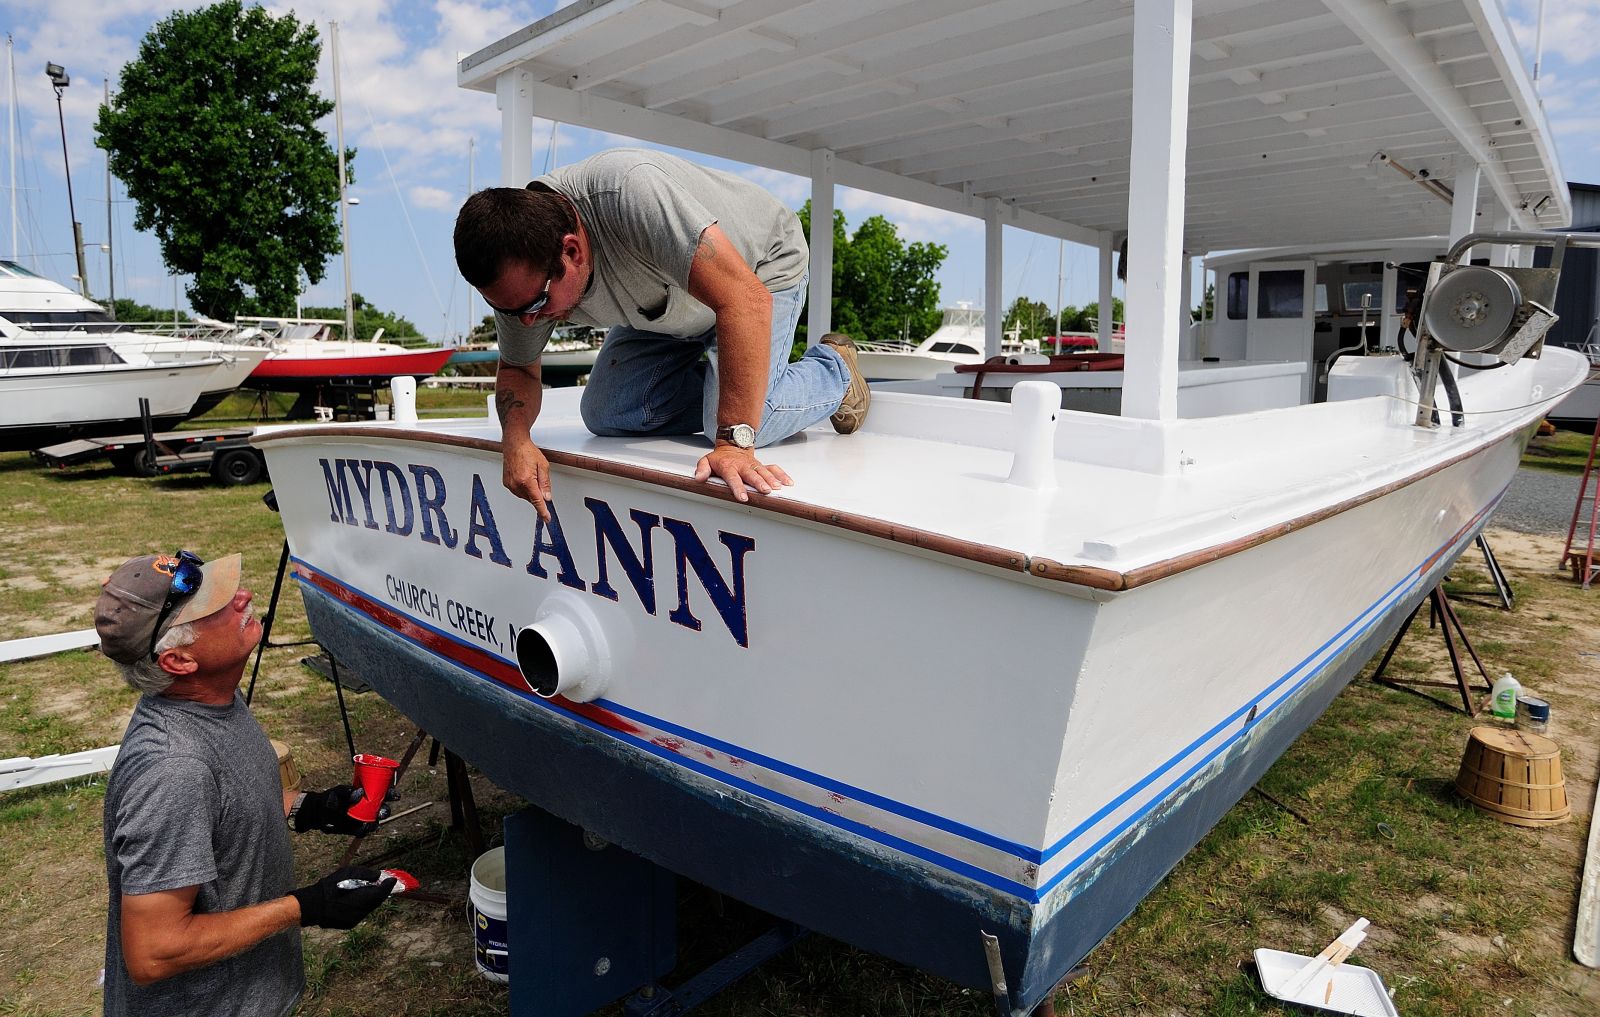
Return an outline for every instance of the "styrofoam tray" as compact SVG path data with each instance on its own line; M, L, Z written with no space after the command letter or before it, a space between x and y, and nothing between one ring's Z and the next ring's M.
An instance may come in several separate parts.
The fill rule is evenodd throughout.
M1256 949L1254 957L1264 990L1274 998L1325 1012L1368 1017L1400 1017L1380 977L1374 970L1346 963L1320 973L1296 998L1282 995L1283 988L1312 957L1274 950ZM1332 996L1325 996L1330 978L1333 984Z

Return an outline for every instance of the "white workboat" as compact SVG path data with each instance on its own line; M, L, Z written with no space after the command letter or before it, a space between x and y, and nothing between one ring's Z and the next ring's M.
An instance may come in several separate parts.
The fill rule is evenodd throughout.
M856 435L815 428L766 452L797 484L746 504L692 478L701 438L599 439L582 428L577 393L549 392L533 434L555 470L551 525L501 488L500 434L487 419L275 430L260 434L314 635L390 701L505 787L607 842L800 924L993 993L1002 1013L1026 1013L1135 906L1384 644L1486 522L1542 413L1585 378L1584 358L1539 344L1553 273L1457 269L1439 279L1439 328L1413 364L1398 356L1341 358L1319 403L1305 394L1305 362L1229 375L1211 415L1182 414L1178 361L1188 318L1180 252L1468 231L1480 211L1523 231L1562 226L1570 206L1499 5L1468 0L1197 2L1170 0L987 3L730 0L692 11L661 0L576 4L461 62L461 83L500 95L507 184L527 180L533 115L720 154L812 177L814 221L829 222L836 183L984 216L990 229L986 353L999 352L999 232L1005 223L1099 246L1103 306L1111 306L1110 256L1123 229L1133 252L1119 416L1060 409L1060 388L1034 380L1003 403L882 392ZM1443 345L1494 332L1483 353L1509 366L1451 375L1460 408L1436 377ZM1455 209L1386 167L1351 171L1382 149L1454 178ZM813 249L810 335L827 332L831 251ZM1486 317L1459 292L1462 281L1515 291L1515 318ZM1434 39L1447 39L1464 87L1433 64Z

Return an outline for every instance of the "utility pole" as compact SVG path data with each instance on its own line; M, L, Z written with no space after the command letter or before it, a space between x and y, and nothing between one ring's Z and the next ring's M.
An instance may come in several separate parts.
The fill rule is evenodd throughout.
M58 120L61 136L68 197L80 291L85 298L89 298L88 283L84 255L81 225L76 217L70 173L70 167L62 107L63 90L70 85L70 78L60 64L47 63L46 72L52 83L58 103Z
M106 155L106 210L107 230L106 250L108 261L108 312L112 320L116 321L114 254L113 211L112 198L112 179L110 163L110 153L108 148ZM109 79L103 81L104 106L109 107Z

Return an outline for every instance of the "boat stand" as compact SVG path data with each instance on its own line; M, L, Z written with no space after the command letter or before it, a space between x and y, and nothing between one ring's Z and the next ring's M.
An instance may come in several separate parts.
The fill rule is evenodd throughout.
M1449 655L1455 679L1454 683L1419 679L1384 678L1386 668L1422 606L1418 604L1397 632L1374 673L1372 680L1393 687L1418 693L1417 687L1455 688L1460 692L1463 713L1473 717L1487 701L1474 708L1471 688L1451 630L1459 637L1475 665L1487 692L1492 689L1492 684L1441 584L1433 588L1427 601L1430 605L1429 628L1439 628ZM1433 697L1424 695L1428 699L1437 702Z
M627 1017L668 1017L687 1012L807 934L805 929L783 922L671 990L658 981L676 966L677 891L673 873L533 806L504 819L511 1014L545 1017L581 1017L624 997Z
M1480 533L1476 538L1476 544L1484 557L1485 567L1492 585L1492 589L1484 590L1462 590L1457 593L1457 597L1494 597L1502 609L1508 611L1514 608L1515 597L1508 580L1495 555L1486 537Z

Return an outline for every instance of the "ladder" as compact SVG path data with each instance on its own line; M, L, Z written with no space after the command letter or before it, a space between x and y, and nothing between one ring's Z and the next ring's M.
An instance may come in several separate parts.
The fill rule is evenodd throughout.
M1574 578L1586 591L1600 569L1596 554L1597 531L1600 531L1600 492L1595 488L1600 482L1596 469L1597 448L1600 448L1600 415L1597 420L1570 525L1563 555L1559 567L1571 569ZM1600 369L1600 346L1587 341L1583 348L1593 364ZM1582 542L1582 550L1577 549L1579 520L1584 517L1586 501L1588 525L1586 538ZM1592 339L1600 325L1598 321L1587 338Z

